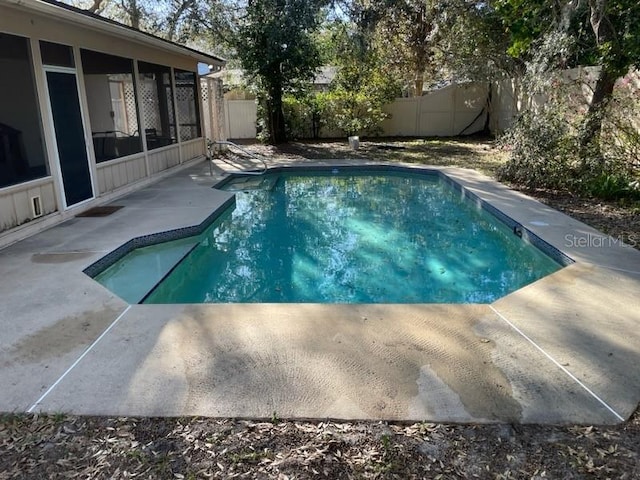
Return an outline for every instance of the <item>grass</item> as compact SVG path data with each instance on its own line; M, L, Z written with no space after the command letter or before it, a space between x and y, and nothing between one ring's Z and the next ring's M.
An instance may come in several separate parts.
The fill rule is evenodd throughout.
M275 147L259 144L251 144L250 149L259 153L266 157L274 157L292 159L314 159L319 160L349 158L358 158L381 162L393 162L414 163L438 166L453 166L474 169L495 177L496 170L506 159L506 153L501 151L491 139L479 137L466 137L459 139L431 138L414 138L408 139L392 138L363 140L359 149L355 151L350 149L346 141L340 140L301 141L293 142Z

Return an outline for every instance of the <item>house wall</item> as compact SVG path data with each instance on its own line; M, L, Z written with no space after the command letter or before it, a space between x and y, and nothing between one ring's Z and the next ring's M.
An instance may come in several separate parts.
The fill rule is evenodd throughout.
M196 139L181 143L181 154L184 161L204 155L206 151L205 140L204 138L200 139Z
M41 179L0 189L0 247L25 236L14 232L19 225L51 224L51 214L60 221L112 198L120 192L126 193L137 185L142 186L163 172L204 155L205 151L203 138L193 140L150 151L96 164L89 128L85 140L88 147L90 168L93 172L95 199L66 211L62 210L62 190L53 142L54 134L48 121L48 101L44 87L46 82L40 59L37 40L44 40L190 71L197 71L197 60L190 56L148 45L135 40L97 31L65 19L49 17L39 13L25 10L20 6L0 4L0 32L30 38L35 75L38 86L38 99L15 97L15 106L10 112L14 124L18 123L20 114L27 110L44 110L44 141L52 176ZM95 131L114 130L113 122L104 121L109 115L95 115L99 111L111 111L113 107L93 97L92 92L110 88L103 78L81 75L80 56L76 55L78 81L85 113L85 123ZM12 66L1 64L0 69L0 87L5 91L20 91L12 83ZM40 195L45 219L33 219L30 196ZM43 143L40 133L30 128L24 141L27 147ZM29 152L32 158L37 156Z
M0 231L27 224L34 218L31 209L31 198L35 196L40 196L43 215L51 214L57 210L57 203L55 194L53 181L50 177L49 177L1 189L0 190Z
M80 47L127 58L131 58L196 72L196 61L191 58L135 42L129 39L121 38L90 29L84 26L62 19L46 17L36 13L27 12L11 8L3 8L0 17L0 31L53 42Z
M179 152L179 145L171 145L166 147L161 148L151 151L148 156L149 160L150 172L152 175L172 167L180 163Z
M145 159L144 154L138 154L106 162L104 162L97 165L97 181L99 190L102 194L111 193L122 187L139 181L147 177Z

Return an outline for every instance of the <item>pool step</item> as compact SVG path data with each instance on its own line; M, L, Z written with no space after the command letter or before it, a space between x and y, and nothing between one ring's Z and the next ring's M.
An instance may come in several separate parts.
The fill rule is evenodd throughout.
M271 191L275 186L279 177L276 175L267 175L269 176L255 177L243 177L232 180L223 186L224 190L233 192L242 191L253 191L258 190Z

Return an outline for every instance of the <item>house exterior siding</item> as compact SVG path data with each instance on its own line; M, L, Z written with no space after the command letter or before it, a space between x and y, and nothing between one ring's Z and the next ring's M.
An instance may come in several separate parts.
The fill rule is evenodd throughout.
M59 17L39 10L56 10L55 6L34 0L27 0L17 3L7 2L0 5L0 33L28 39L36 94L35 100L42 125L43 146L48 171L40 178L19 183L0 185L0 248L118 196L153 181L166 170L176 168L205 154L206 146L204 136L181 141L178 122L175 115L175 71L197 72L199 61L224 65L222 60L186 49L182 55L179 46L172 44L165 49L157 39L147 38L125 30L123 36L113 32L118 26L106 25L104 29L90 27L69 17L84 18L82 14L65 11ZM93 196L86 201L67 208L64 198L64 189L47 84L47 67L43 66L40 48L41 41L51 42L72 48L75 60L75 68L68 71L77 78L78 90ZM133 126L137 133L138 146L115 159L103 158L96 162L95 131L105 129L95 119L99 103L90 95L97 87L94 81L83 74L82 51L91 51L129 59L133 67L131 81L135 80L137 105L133 102L133 115L138 117ZM173 137L169 145L147 143L151 129L145 129L141 101L139 62L169 67L173 99L170 94L162 101L174 104L170 108ZM41 215L34 216L32 197L40 197ZM195 100L199 104L195 111L202 112L200 89ZM204 121L199 113L200 131L204 131ZM0 77L10 75L11 71L0 71ZM144 81L149 81L153 74L146 74Z

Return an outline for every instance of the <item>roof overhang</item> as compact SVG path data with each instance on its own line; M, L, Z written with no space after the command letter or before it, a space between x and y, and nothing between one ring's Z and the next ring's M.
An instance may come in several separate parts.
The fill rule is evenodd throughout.
M200 62L219 67L225 66L226 62L224 58L198 51L141 31L117 22L91 13L66 4L60 3L54 0L5 0L8 4L22 10L38 13L74 23L108 34L125 38L133 42L190 57Z

